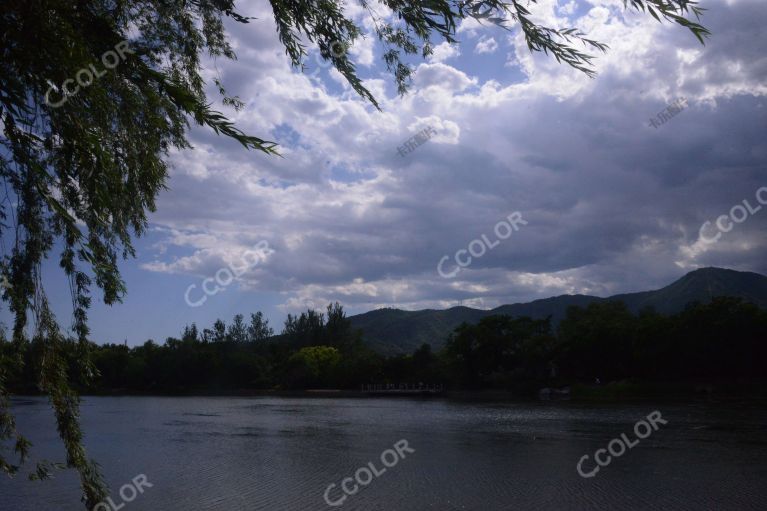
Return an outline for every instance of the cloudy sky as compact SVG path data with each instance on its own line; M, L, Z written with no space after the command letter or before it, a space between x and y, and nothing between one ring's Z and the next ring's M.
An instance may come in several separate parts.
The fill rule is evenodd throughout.
M381 113L355 95L336 72L321 65L313 52L303 74L291 68L265 2L241 2L243 13L259 18L247 25L228 25L239 60L209 63L207 78L218 76L247 106L238 113L227 111L245 132L280 142L283 159L256 154L203 129L190 133L194 149L173 154L169 190L161 195L149 235L137 242L138 258L122 263L128 291L124 304L108 307L96 303L92 315L95 340L136 344L177 334L186 322L207 328L215 319L262 310L279 331L286 314L339 300L352 314L381 307L444 308L461 304L482 308L568 293L606 295L661 287L697 267L716 266L767 273L767 206L758 212L757 190L767 185L767 58L765 54L767 15L764 0L704 0L706 26L714 33L704 48L688 31L623 9L623 0L539 1L534 13L549 26L576 26L611 48L595 62L598 76L593 80L546 57L530 54L518 29L508 31L467 22L459 28L460 45L440 44L428 61L416 61L412 93L400 98L381 62L382 49L370 35L350 50L362 76L381 104ZM484 235L493 247L448 279L440 275L436 266L446 255L442 273L455 274L455 253ZM63 278L51 264L49 280L61 320L72 312ZM720 221L730 231L721 233L714 222L746 199L753 210L742 222ZM494 232L495 226L516 211L527 223L501 241ZM404 157L396 149L429 125L437 134ZM682 97L687 107L657 128L649 120ZM240 276L226 286L207 281L208 296L201 288L206 277L228 282L232 265ZM347 11L368 29L370 23L352 1Z

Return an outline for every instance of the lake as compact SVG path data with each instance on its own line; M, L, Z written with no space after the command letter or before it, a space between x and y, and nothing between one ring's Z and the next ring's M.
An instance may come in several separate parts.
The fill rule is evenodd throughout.
M112 490L116 507L123 511L164 510L320 510L325 509L398 511L620 509L767 510L767 411L762 405L743 403L702 403L582 404L571 402L463 402L440 399L416 399L165 397L86 397L81 405L88 455L98 461ZM28 482L24 473L13 480L0 478L0 509L17 511L80 510L78 481L72 471L64 471L44 482ZM34 442L33 459L65 460L47 401L39 398L15 398L12 403L21 429ZM595 468L594 453L624 433L631 446L589 478L580 476L576 466L584 455L589 455L581 470L587 473ZM656 410L666 422L648 433L634 425ZM117 490L143 474L140 487L124 491L130 502L122 502ZM611 445L612 453L620 452L619 442Z

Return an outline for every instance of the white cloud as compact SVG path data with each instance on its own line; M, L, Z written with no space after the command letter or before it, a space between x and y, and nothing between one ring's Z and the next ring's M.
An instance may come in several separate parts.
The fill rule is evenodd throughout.
M456 31L458 35L462 34L466 34L470 38L476 37L479 32L486 28L481 24L474 18L466 18L460 22Z
M482 36L477 43L475 47L474 52L478 54L491 54L495 52L498 48L498 44L496 40L492 37Z
M460 51L457 45L446 42L442 42L433 48L433 53L428 57L428 61L434 63L440 63L460 55Z
M361 37L357 39L354 45L350 48L349 52L355 63L368 67L372 66L374 62L374 53L375 37L368 33L365 37Z

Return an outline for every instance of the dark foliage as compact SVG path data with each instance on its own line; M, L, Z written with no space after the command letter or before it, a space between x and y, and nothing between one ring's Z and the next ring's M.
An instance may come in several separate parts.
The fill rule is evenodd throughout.
M101 376L86 389L92 392L199 393L251 390L326 388L358 389L364 383L442 383L453 389L536 389L542 385L629 379L669 382L751 382L764 380L767 360L767 311L740 299L723 297L706 304L690 304L684 312L669 316L647 309L635 316L622 302L600 302L584 307L571 307L555 335L549 321L499 315L487 317L475 325L463 324L450 336L441 352L433 353L429 344L422 345L413 354L386 357L369 350L362 341L362 332L353 330L340 305L328 305L327 315L312 310L287 320L283 334L266 338L248 335L241 341L236 319L229 328L220 320L216 321L223 336L201 337L195 324L184 328L181 338L168 338L161 346L150 340L137 348L113 343L92 347L94 362ZM34 390L36 351L44 347L34 341L23 350L29 363L10 375L11 384L18 391ZM74 371L77 353L72 349L64 354ZM268 320L261 323L268 330Z

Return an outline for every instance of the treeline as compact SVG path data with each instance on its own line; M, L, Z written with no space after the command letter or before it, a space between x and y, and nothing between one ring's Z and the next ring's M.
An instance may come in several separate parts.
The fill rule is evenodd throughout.
M679 314L668 316L646 310L635 316L620 302L596 302L585 308L571 307L555 331L550 320L535 320L527 317L489 316L475 325L463 324L452 333L441 351L435 354L427 343L410 355L384 357L365 347L362 331L355 331L340 304L329 304L325 312L309 310L297 316L289 315L280 334L276 336L261 312L251 315L248 322L238 314L229 325L218 319L210 329L199 330L194 324L185 327L179 338L168 338L161 346L152 340L133 348L118 344L92 345L91 358L99 375L88 382L79 382L84 391L100 392L183 393L253 389L359 388L362 383L441 383L450 388L536 389L542 386L615 381L631 378L647 381L751 382L764 379L767 360L767 311L735 298L718 298L707 304L693 304ZM33 391L36 371L33 361L37 347L31 342L20 350L26 363L5 377L16 391ZM72 342L63 344L73 367L82 361ZM1 356L7 356L11 345L0 338Z
M595 302L585 308L572 306L553 334L549 321L493 316L483 319L476 325L461 325L451 337L441 355L446 375L451 383L464 387L491 387L500 388L521 387L546 381L557 384L605 382L629 379L663 382L752 382L767 379L767 311L737 298L720 297L707 304L692 304L679 314L661 315L648 308L634 316L622 301Z

